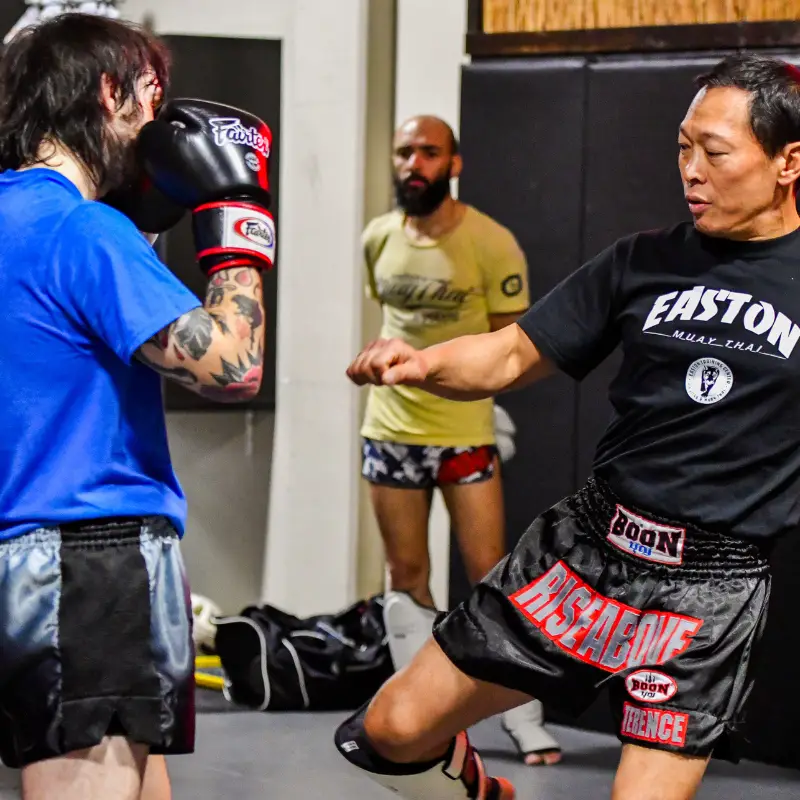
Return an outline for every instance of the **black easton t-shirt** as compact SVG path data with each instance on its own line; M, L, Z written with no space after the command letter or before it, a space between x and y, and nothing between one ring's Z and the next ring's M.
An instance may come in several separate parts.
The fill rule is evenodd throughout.
M609 390L614 415L596 450L594 472L630 503L663 516L744 537L773 537L798 524L800 512L800 230L773 240L736 242L703 236L688 223L666 230L641 233L619 240L562 282L528 311L518 322L541 352L577 381L582 379L621 343L623 363Z

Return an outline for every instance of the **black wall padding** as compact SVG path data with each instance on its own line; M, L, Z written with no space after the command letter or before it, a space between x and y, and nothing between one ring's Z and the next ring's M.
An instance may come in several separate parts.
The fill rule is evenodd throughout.
M585 218L582 260L588 260L620 237L636 231L665 226L690 218L685 204L677 162L678 128L694 95L693 78L716 62L716 58L690 60L619 58L587 64L589 83L585 148L586 160L584 207ZM605 392L620 363L618 351L580 384L577 429L577 473L580 482L590 474L595 447L613 413Z
M582 168L583 69L581 59L527 63L512 62L466 67L463 73L461 139L465 168L458 191L462 200L473 203L513 231L527 255L532 298L537 299L569 272L580 256L580 216ZM524 455L510 462L505 472L508 544L516 541L535 515L572 490L574 475L574 418L576 407L576 385L561 375L542 384L503 396L500 401L518 426L517 444ZM451 548L451 591L462 595L468 586L456 547Z
M677 129L694 94L693 79L724 53L522 60L474 63L463 69L461 134L464 145L465 173L461 183L461 197L490 214L514 231L527 254L534 300L619 236L688 219L677 164ZM574 490L589 474L595 446L612 413L605 393L620 355L614 354L579 386L561 378L500 398L518 425L517 455L505 468L505 493L509 546L513 545L533 517L560 497ZM771 607L759 660L755 665L755 686L747 707L745 758L792 767L800 765L800 693L795 690L800 653L795 594L800 567L800 530L778 542L772 557L774 579ZM614 732L604 695L577 722L578 726ZM466 597L468 587L452 538L450 605ZM778 56L800 64L800 56L777 52ZM551 722L568 722L550 713Z

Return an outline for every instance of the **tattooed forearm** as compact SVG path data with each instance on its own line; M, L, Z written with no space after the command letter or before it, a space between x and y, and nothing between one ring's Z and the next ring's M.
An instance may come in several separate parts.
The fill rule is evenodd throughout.
M254 377L259 376L263 366L263 354L260 349L255 354L251 353L247 354L246 360L240 356L236 364L230 362L225 359L221 359L222 367L222 374L212 373L212 376L220 386L227 387L252 382Z
M207 289L206 304L206 308L214 308L222 304L225 298L231 291L236 291L237 285L231 283L222 275L215 275L210 281Z
M223 335L227 335L230 334L230 329L226 321L222 316L218 314L213 312L209 312L209 315L213 320L216 324Z
M204 307L196 308L179 318L140 348L139 355L142 361L163 375L206 397L220 401L236 402L251 399L258 393L263 374L264 328L264 313L261 278L253 268L237 267L219 271L209 282Z
M179 347L195 360L200 360L207 352L212 342L213 334L213 321L205 309L195 309L177 320L173 328L173 333Z
M249 332L250 344L255 346L255 334L257 329L263 324L264 318L259 303L252 298L241 295L235 295L232 299L237 307L237 314L246 320Z
M190 387L198 383L198 378L188 369L184 367L166 367L155 362L151 359L140 349L136 354L137 358L143 363L153 369L162 376L172 379L185 386ZM160 347L158 337L154 337L149 343Z
M263 352L260 348L256 353L247 353L245 357L239 356L236 363L223 358L221 359L222 373L212 372L212 376L219 387L203 387L202 391L204 395L218 399L222 398L233 399L242 396L253 396L257 391L263 377Z

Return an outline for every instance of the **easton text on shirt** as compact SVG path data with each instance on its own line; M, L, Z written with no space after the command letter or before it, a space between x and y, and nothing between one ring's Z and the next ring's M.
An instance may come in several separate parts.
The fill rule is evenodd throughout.
M696 286L690 290L681 292L675 291L660 295L654 302L642 328L646 332L655 327L675 321L708 322L713 321L726 325L733 325L738 320L747 331L766 338L767 342L778 350L781 357L789 359L800 337L800 327L767 301L754 300L752 295L733 291ZM718 327L713 331L722 347L729 337L719 335L720 331ZM685 336L676 337L692 341Z

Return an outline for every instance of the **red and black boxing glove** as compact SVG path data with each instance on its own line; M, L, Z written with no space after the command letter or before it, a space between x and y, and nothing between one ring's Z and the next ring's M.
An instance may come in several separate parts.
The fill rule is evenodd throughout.
M102 197L100 201L122 212L134 223L141 232L148 234L161 234L171 229L186 215L187 209L164 196L152 183L148 176L142 173L136 180L112 190Z
M172 202L192 210L194 242L200 267L208 276L221 269L245 264L267 270L274 265L275 241L275 225L270 211L269 168L272 140L271 131L265 123L253 115L233 107L201 100L179 98L168 102L161 110L157 119L143 127L138 139L138 154L144 170L156 189Z

